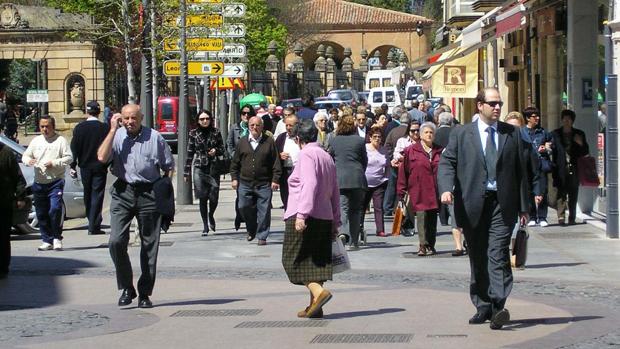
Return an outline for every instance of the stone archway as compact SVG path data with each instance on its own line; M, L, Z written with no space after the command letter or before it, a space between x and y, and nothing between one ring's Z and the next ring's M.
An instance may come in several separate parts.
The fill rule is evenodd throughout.
M43 86L47 87L48 93L48 114L56 118L58 130L69 130L78 122L86 118L84 114L71 113L72 111L83 110L83 106L75 110L70 103L70 94L67 87L68 79L72 76L79 76L82 84L82 100L98 100L102 105L105 100L105 86L103 65L97 54L97 48L94 43L83 38L70 39L66 34L68 32L81 31L92 26L90 17L79 14L63 13L59 10L47 7L3 4L3 11L11 11L13 18L20 18L20 22L14 23L0 20L0 59L12 60L17 59L27 59L35 61L40 61L44 72ZM47 23L45 28L40 27L41 23ZM54 21L42 20L54 17ZM58 27L54 27L49 23L57 23Z
M336 42L330 41L321 41L313 44L304 50L302 57L304 61L304 65L310 70L314 70L314 65L316 60L319 56L317 52L319 46L322 45L326 48L330 45L334 51L334 56L333 58L336 64L337 69L341 69L344 56L344 47Z
M396 62L400 62L400 55L403 54L404 56L405 62L409 61L406 52L402 49L396 46L392 45L382 45L375 48L369 52L369 57L377 57L376 53L379 52L379 61L380 59L382 69L385 69L387 66L389 61L388 57L393 56Z

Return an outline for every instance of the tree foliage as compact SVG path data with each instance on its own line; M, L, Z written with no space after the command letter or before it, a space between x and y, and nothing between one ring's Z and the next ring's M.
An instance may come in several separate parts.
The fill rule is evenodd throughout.
M248 49L248 58L251 69L263 69L268 55L267 48L271 41L275 41L278 47L276 55L281 58L286 54L287 28L277 20L278 11L282 10L270 6L266 0L243 0L246 6L246 16L241 20L246 26L246 33L245 42Z
M31 89L36 87L36 82L35 63L29 60L15 59L8 65L8 73L9 75L8 84L6 88L6 94L8 99L25 103L27 89Z
M347 0L349 1L365 5L387 9L402 12L410 12L410 0Z
M422 15L439 23L443 21L443 9L442 0L425 0L422 11Z

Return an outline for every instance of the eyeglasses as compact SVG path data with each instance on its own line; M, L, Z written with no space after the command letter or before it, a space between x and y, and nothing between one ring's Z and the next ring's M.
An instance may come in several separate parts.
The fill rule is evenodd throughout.
M251 113L243 111L242 110L241 115L248 115Z
M325 119L320 119L316 121L320 122L324 122L327 120Z
M492 108L496 108L494 107L499 106L501 108L503 106L503 102L501 101L484 101L484 103L489 105Z
M410 129L409 132L412 133L419 133L419 129Z

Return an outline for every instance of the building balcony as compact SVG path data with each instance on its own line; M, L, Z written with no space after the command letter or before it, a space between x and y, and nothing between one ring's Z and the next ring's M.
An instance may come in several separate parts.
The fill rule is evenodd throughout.
M490 11L497 7L502 5L504 1L502 0L475 0L472 5L472 9L475 11L480 12L485 12Z
M484 15L484 12L479 12L473 9L473 4L477 0L445 0L445 22L449 25L455 27L464 27L470 24L477 19Z

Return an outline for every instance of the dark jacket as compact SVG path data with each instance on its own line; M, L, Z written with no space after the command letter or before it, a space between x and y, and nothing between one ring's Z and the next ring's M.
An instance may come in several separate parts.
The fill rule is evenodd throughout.
M238 180L248 183L253 186L272 183L278 183L282 172L279 158L279 154L276 148L275 143L272 137L262 134L258 147L254 151L249 141L248 137L242 137L239 142L235 151L235 155L232 160L230 172L232 180Z
M407 135L409 126L406 124L402 124L396 128L392 129L387 136L385 141L385 145L388 155L390 161L393 157L394 149L396 144L399 139Z
M74 159L70 166L72 169L76 169L76 165L82 168L99 171L106 171L108 165L98 161L97 154L97 150L109 132L109 126L99 121L94 120L90 121L87 120L79 123L73 131L73 135L70 146Z
M553 147L552 156L554 164L552 173L555 187L560 188L564 187L567 182L567 178L570 173L577 175L578 158L583 156L589 154L589 148L585 134L582 130L572 128L572 138L570 144L570 150L568 154L570 158L570 163L566 163L566 157L567 151L566 147L562 141L563 133L562 128L558 128L552 132L553 142ZM583 141L583 145L581 146L574 141L575 135L580 135Z
M533 155L537 157L538 161L538 165L537 169L545 173L551 172L552 168L552 165L549 153L545 152L541 153L537 151L540 145L544 145L548 142L553 142L553 137L547 131L540 127L535 128L533 134L528 127L522 127L521 130L522 137L531 145Z
M167 231L170 224L174 221L175 209L174 188L171 179L165 176L154 182L153 188L156 204L156 211L162 215L162 219L161 226L164 231Z
M12 150L3 144L0 143L0 199L0 208L11 207L14 205L14 200L22 201L25 199L26 183L21 171L15 155Z
M195 167L200 167L206 169L211 169L216 158L225 154L226 150L223 143L222 136L219 130L213 127L205 128L198 127L198 128L190 130L188 140L187 159L184 168L184 176L190 176L192 162ZM209 156L208 153L212 149L216 149L214 156Z
M403 161L398 171L397 190L398 196L402 198L406 191L409 195L412 211L425 211L439 208L439 203L437 189L437 171L439 162L443 148L437 145L433 145L430 158L420 142L418 142L408 147L404 150Z
M485 200L486 184L486 168L482 145L478 130L478 121L455 128L452 132L449 142L443 153L439 164L438 179L439 193L450 192L454 193L454 209L457 226L468 229L472 229L478 225L482 212ZM524 156L524 143L517 128L502 122L498 122L497 130L498 134L498 155L496 169L497 197L502 213L504 224L511 226L516 223L519 212L529 212L530 191L528 183L527 162Z
M238 143L241 136L242 129L238 122L230 129L226 142L226 146L228 153L232 159L234 157L236 148Z
M444 148L448 145L450 135L454 127L450 127L443 126L439 127L438 127L435 133L434 144L435 144L443 148Z
M337 172L338 182L338 188L343 189L368 188L365 173L368 162L367 154L364 139L356 133L349 135L336 135L330 142L329 149L330 155L334 158Z

